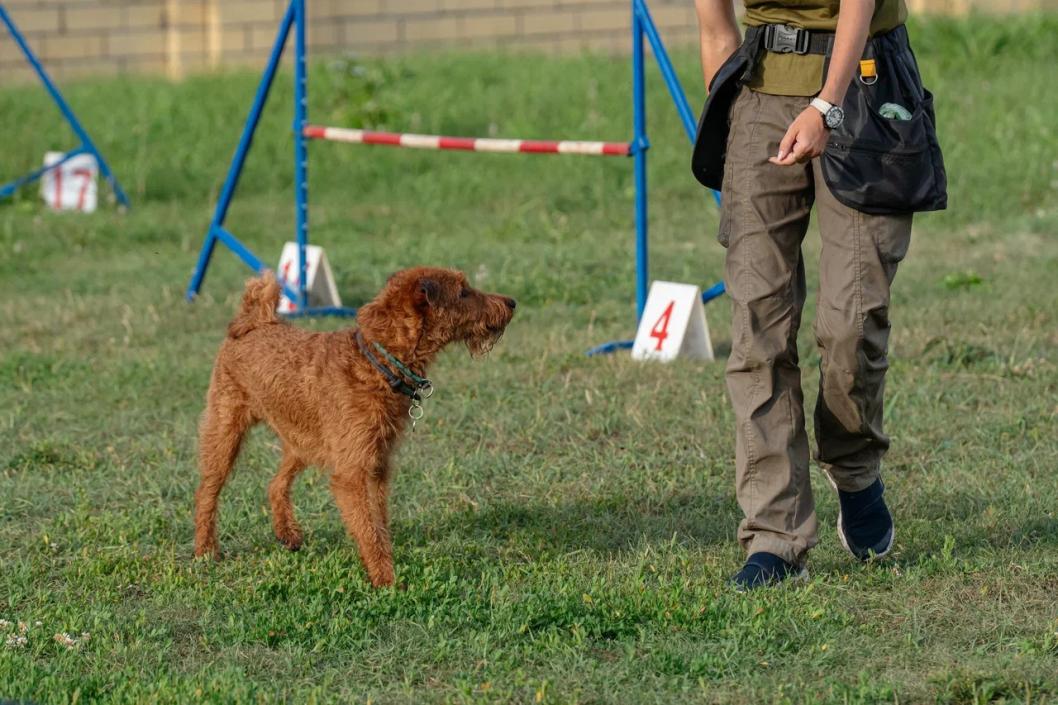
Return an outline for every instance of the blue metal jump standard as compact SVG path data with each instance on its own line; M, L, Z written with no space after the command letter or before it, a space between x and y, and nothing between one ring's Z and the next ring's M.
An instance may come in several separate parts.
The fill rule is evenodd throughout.
M284 281L284 293L296 306L292 316L331 315L355 315L355 308L309 308L306 274L306 247L308 243L308 195L306 138L311 137L366 144L370 143L412 147L474 149L471 139L366 132L308 125L306 97L305 34L306 19L305 0L291 0L284 16L234 156L187 291L187 300L193 300L200 290L216 244L219 240L254 271L261 272L266 266L225 227L225 219L291 29L295 31L295 100L293 126L295 169L296 234L300 275L295 289ZM635 158L636 288L637 323L645 307L648 290L648 248L646 152L649 147L646 128L644 57L644 35L649 42L689 139L694 140L696 125L690 107L644 0L632 0L634 137L626 152ZM616 341L595 348L588 354L598 354L631 347L631 341ZM486 151L563 151L553 144L545 150L537 142L534 147L523 149L498 148L494 144ZM703 296L704 302L724 292L721 283L710 288ZM581 145L595 145L595 154L602 154L604 143L561 143L565 145ZM498 140L477 140L481 142L502 142Z
M307 121L306 67L305 60L305 0L291 0L284 15L237 147L185 296L190 302L198 295L216 245L219 240L256 273L262 272L268 267L234 235L225 228L225 220L281 59L290 31L294 27L295 39L294 119L292 128L294 144L296 242L298 246L298 277L295 289L287 282L282 282L283 293L294 303L295 310L287 316L355 316L357 309L344 307L312 307L308 305L307 269L308 221L307 154L304 131Z
M97 162L100 172L110 186L117 202L123 207L128 208L130 204L128 199L109 166L72 110L30 47L3 4L0 2L0 19L32 68L80 142L79 146L66 152L57 162L35 170L26 175L0 185L0 198L9 197L22 187L39 179L44 175L79 154L91 154Z
M633 152L635 163L636 278L637 327L642 316L648 295L649 275L648 210L647 195L647 151L650 147L646 127L644 35L648 41L689 140L694 145L697 132L694 116L645 0L632 0L633 70L633 99L634 129ZM611 353L633 347L634 340L617 340L598 345L587 352L589 356ZM707 289L702 294L703 304L725 293L725 288L722 280ZM713 198L719 206L721 196L714 190Z

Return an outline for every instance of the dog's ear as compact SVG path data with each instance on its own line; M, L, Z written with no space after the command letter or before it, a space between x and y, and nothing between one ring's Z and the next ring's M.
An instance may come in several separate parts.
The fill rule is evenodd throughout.
M417 307L422 308L426 308L437 304L441 291L441 287L439 283L432 279L423 277L417 281L414 298Z

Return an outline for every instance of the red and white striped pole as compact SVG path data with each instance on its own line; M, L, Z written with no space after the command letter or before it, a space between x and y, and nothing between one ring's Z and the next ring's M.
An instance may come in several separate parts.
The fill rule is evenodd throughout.
M303 133L306 138L350 143L422 149L468 151L502 153L569 154L595 156L630 156L631 144L624 142L579 141L554 141L486 138L468 138L406 133L393 133L310 125L305 127Z

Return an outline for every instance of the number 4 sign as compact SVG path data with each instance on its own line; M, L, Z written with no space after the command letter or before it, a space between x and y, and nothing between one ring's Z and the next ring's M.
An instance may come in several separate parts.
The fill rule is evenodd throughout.
M322 246L306 245L306 274L310 306L327 306L340 307L341 303L332 272ZM282 251L277 272L277 278L296 290L299 278L298 247L296 242L286 242ZM296 308L295 303L283 295L277 308L280 313L292 313Z
M631 353L634 359L651 359L669 362L679 356L699 359L712 360L714 356L699 288L693 285L659 281L652 284Z
M98 165L94 156L90 154L78 154L56 167L45 172L41 179L41 197L53 210L76 210L88 213L95 212L97 204L97 183ZM67 156L62 152L46 152L42 165L49 167Z

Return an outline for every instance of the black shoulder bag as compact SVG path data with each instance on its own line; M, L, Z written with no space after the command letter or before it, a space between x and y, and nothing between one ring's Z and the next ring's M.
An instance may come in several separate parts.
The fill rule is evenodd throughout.
M756 27L747 28L746 36L742 44L721 66L711 80L708 87L708 96L700 116L692 158L692 172L698 181L707 187L717 191L721 189L730 123L730 110L743 84L751 77L762 47L763 33Z
M890 214L942 210L947 205L946 174L936 131L932 95L923 86L904 26L869 39L863 58L875 60L876 76L870 80L859 77L852 81L842 107L846 113L844 123L834 130L820 160L825 181L836 198L845 205L869 214ZM718 191L722 186L731 104L752 73L762 47L763 32L751 27L742 46L723 64L711 82L709 95L702 112L692 159L692 172L701 184ZM882 108L888 104L900 106L906 113L896 117L883 117Z
M843 104L846 119L831 135L821 159L823 175L834 196L845 205L869 214L890 214L942 210L947 206L946 173L935 127L933 95L923 87L905 28L901 26L868 42L864 58L875 60L876 78L858 77L852 81ZM907 111L893 118L894 106L898 106Z

